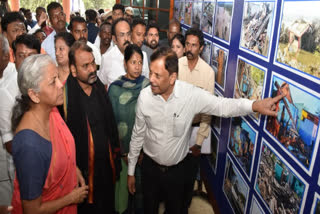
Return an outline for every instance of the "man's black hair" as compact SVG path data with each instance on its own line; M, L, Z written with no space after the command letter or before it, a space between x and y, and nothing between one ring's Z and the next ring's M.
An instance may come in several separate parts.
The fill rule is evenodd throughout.
M99 29L100 27L100 31L104 25L109 25L112 29L112 24L111 24L105 20L105 21L101 23Z
M175 52L169 47L164 46L157 49L150 57L150 61L152 62L161 58L164 58L165 64L165 68L169 73L170 75L174 73L178 73L178 58Z
M28 34L25 34L18 36L14 42L12 44L12 48L15 56L16 52L16 48L18 44L24 44L27 48L32 49L38 50L37 51L37 53L40 54L41 49L41 45L39 39L38 39L33 35Z
M131 25L132 27L133 28L138 25L140 24L141 25L146 26L146 25L145 21L141 18L134 18Z
M92 48L88 46L86 42L82 40L77 40L79 41L74 42L74 44L72 45L68 54L69 60L69 66L74 65L76 68L76 65L75 54L77 50L80 50L92 53L93 52Z
M72 18L68 27L69 30L72 31L74 22L81 23L85 23L86 25L86 22L84 18L79 16L76 16Z
M98 11L100 15L104 13L104 9L99 9Z
M185 36L185 40L187 40L188 35L190 35L197 36L199 40L200 46L201 48L204 44L204 37L202 31L196 28L189 28L186 33Z
M112 35L116 36L115 30L116 26L119 22L123 21L127 23L128 23L128 24L130 27L130 32L131 30L131 26L127 19L123 18L120 18L116 20L112 25Z
M122 10L123 14L125 11L125 7L121 4L115 4L112 9L112 11L118 10Z
M147 25L146 34L147 36L147 34L151 28L156 28L159 33L160 31L159 26L155 23L152 22Z
M40 28L41 29L38 29L32 34L35 35L40 32L44 33L46 35L45 31Z
M21 13L17 12L8 12L2 17L1 22L1 26L3 31L5 32L7 31L7 27L10 23L14 22L19 21L23 23L25 22L25 18L24 20L23 14L22 16Z
M61 8L62 11L63 9L63 8L61 4L57 2L51 2L47 7L47 11L50 17L50 11L54 9Z
M85 11L85 15L87 16L89 22L90 21L96 21L97 16L97 12L96 11L92 9L89 9Z

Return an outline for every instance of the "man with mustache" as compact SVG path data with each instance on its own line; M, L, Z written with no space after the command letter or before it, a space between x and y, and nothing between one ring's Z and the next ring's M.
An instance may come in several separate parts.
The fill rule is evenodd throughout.
M89 187L89 191L87 201L78 206L78 214L87 214L114 213L114 183L120 170L119 165L120 157L117 155L119 161L115 161L114 158L119 150L119 143L117 127L113 114L112 107L104 86L97 76L97 69L92 51L93 50L81 39L73 44L69 52L69 63L71 73L66 81L65 100L62 114L75 139L76 150L77 158L76 156L77 165L81 171L86 183Z
M45 51L48 54L52 57L52 59L56 60L55 51L54 38L57 33L62 32L66 32L66 15L63 10L63 8L60 3L56 2L51 2L47 7L47 11L49 15L49 20L54 31L42 42L41 46Z
M204 39L202 31L194 28L190 28L186 33L186 40L185 44L186 56L179 58L179 79L187 82L205 90L213 94L214 90L215 80L215 74L212 68L199 56L202 51L204 47ZM190 141L196 142L193 146L190 142L190 151L187 157L187 161L188 169L186 178L183 211L182 213L188 213L188 208L191 203L193 192L194 184L199 167L200 156L201 152L201 147L206 138L209 136L211 119L210 115L203 114L199 114L194 117L192 125L195 132L197 132L196 139L190 139Z
M3 35L6 37L9 43L10 62L14 62L14 56L12 48L12 44L14 40L15 41L18 36L26 33L26 27L24 21L24 17L18 12L8 12L2 17L1 22L1 26Z
M142 148L144 154L141 166L143 187L144 213L149 214L158 213L160 196L163 196L167 214L181 214L183 205L184 195L184 183L189 167L187 156L189 148L188 142L191 134L191 127L194 116L199 113L204 113L224 117L231 117L242 116L258 112L262 114L273 116L277 116L276 103L285 96L282 95L257 101L253 101L246 99L236 99L217 97L200 88L185 82L177 80L178 74L178 59L176 54L168 47L161 47L151 56L150 73L150 85L141 91L137 102L135 123L132 134L130 144L130 148L128 156L128 189L131 194L135 194L135 167Z
M126 19L122 18L118 18L114 23L112 27L112 36L115 46L111 48L111 50L106 53L102 56L102 62L100 71L98 73L99 78L104 84L108 86L114 81L121 76L126 74L124 66L124 51L127 45L131 43L131 27ZM142 73L144 75L150 72L146 64L143 64Z
M148 62L150 65L150 57L152 54L152 53L156 51L159 45L159 28L156 24L151 22L151 23L148 24L145 37L145 44L141 47L142 51L146 52L146 53L148 57Z
M96 46L96 47L100 48L100 52L102 56L104 54L111 49L112 45L111 46L112 36L112 25L109 23L105 21L100 25L99 33L100 41L99 45L95 44Z
M89 47L93 50L93 53L95 60L96 65L98 65L98 70L101 63L101 55L99 49L94 45L90 42L88 40L88 30L86 22L84 18L83 17L75 16L75 17L71 19L69 27L70 33L72 34L76 41L80 40L80 39L86 42Z
M131 25L132 27L132 33L131 40L132 38L132 43L137 45L137 46L141 48L143 45L144 40L146 31L146 25L143 19L139 18L134 18ZM142 51L143 55L143 65L147 67L148 68L144 70L147 71L149 70L148 62L148 58L147 55L145 51ZM146 72L141 75L143 75L148 78L149 78L149 72Z

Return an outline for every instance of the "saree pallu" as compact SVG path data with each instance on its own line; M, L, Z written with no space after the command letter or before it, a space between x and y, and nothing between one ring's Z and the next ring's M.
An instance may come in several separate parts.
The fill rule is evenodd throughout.
M75 188L77 187L76 162L75 146L73 137L67 126L61 117L59 112L58 112L57 108L53 108L50 114L50 135L52 147L51 161L48 173L43 189L41 196L42 196L42 203L49 201L55 200L64 196L71 192ZM14 208L11 214L22 214L23 212L20 195L19 184L17 178L15 178L14 183L14 191L12 201L12 205ZM56 212L58 214L77 214L77 205L70 205L61 209Z

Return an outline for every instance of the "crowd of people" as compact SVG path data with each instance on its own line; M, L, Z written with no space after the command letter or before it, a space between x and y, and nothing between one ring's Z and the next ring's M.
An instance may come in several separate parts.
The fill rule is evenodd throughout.
M114 5L110 14L103 11L87 10L83 18L78 12L71 15L70 23L66 23L66 15L61 5L57 2L51 2L46 8L38 7L35 12L37 21L32 19L32 11L22 8L17 12L6 11L1 18L0 55L0 213L57 213L61 214L114 213L158 213L159 204L162 200L165 204L165 214L187 214L192 198L193 185L200 165L201 146L210 133L211 115L226 117L246 115L255 112L275 116L276 104L284 95L257 101L217 97L213 95L215 80L214 71L200 56L204 46L204 36L198 28L189 28L184 37L181 33L181 26L177 20L170 20L166 39L160 40L159 35L160 29L153 19L147 23L140 17L134 17L132 8L118 4ZM192 129L197 129L195 144L189 144Z

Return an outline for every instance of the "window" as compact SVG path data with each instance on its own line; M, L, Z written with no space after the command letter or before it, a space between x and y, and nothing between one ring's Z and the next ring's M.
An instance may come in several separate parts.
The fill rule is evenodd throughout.
M125 6L130 6L133 8L134 12L134 16L138 16L145 20L145 21L147 25L150 20L155 20L158 25L160 29L160 39L165 39L166 37L166 31L168 28L168 23L171 18L173 18L173 8L170 8L170 3L174 1L175 0L117 0L117 3L121 3Z

